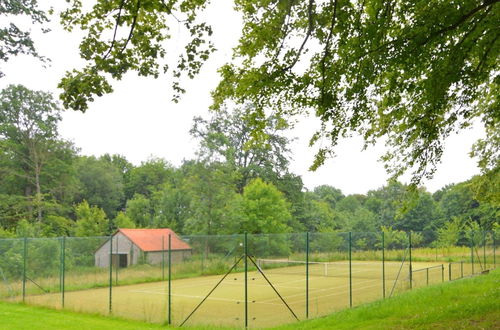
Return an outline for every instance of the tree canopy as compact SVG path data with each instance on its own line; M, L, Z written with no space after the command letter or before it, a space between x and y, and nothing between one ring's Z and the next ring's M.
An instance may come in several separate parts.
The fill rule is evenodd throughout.
M497 0L483 0L430 2L423 0L353 0L305 1L283 0L265 1L235 0L235 9L243 18L242 36L234 49L233 61L220 68L221 80L213 95L215 109L221 109L227 101L252 102L258 111L266 109L286 118L298 114L314 114L321 119L321 125L311 138L311 144L320 143L315 160L311 167L315 169L334 153L334 148L341 138L357 133L364 137L366 147L384 137L389 151L382 157L388 171L396 176L411 170L414 184L432 175L441 158L445 139L452 133L467 127L479 119L490 133L479 149L485 150L483 164L498 166L498 153L491 153L487 145L498 135L500 112L499 96L500 6ZM88 61L85 68L69 72L61 82L63 103L67 107L85 111L93 97L112 91L107 75L119 80L126 71L135 70L141 75L157 77L167 52L162 42L171 36L168 27L180 23L189 31L190 37L173 73L175 91L183 92L178 79L183 73L192 78L214 50L211 27L200 18L204 8L210 4L208 0L134 1L117 0L111 1L97 0L93 8L85 9L80 1L72 1L61 17L66 29L80 28L87 32L80 45L81 57Z

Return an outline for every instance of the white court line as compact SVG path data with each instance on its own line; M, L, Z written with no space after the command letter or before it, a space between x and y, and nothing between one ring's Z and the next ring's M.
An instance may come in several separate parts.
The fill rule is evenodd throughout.
M327 297L341 295L346 295L349 291L348 289L344 291L338 291L334 293L330 294L317 296L313 297L310 297L310 299L324 298ZM286 300L288 304L300 303L303 299L299 300ZM358 287L357 289L365 289L375 287L377 287L373 285L369 285L371 286ZM271 301L273 300L266 300L266 302ZM291 296L287 296L286 298L290 297ZM326 290L322 290L320 291L324 291Z
M216 279L200 282L192 285L178 286L174 287L174 290L192 288L199 286L204 286L210 283L217 283ZM304 282L306 279L299 279L297 280L280 282L285 285L277 284L272 284L277 288L301 289L301 287L284 286L291 283ZM339 288L345 287L345 285L330 287L326 288L310 289L310 294L333 290ZM162 292L146 290L129 290L129 292L153 294L167 295L167 292ZM282 305L279 303L271 303L274 301L278 301L280 298L273 298L261 301L255 303L274 305ZM200 296L176 294L173 293L172 296L176 296L190 298L203 299L204 297ZM224 298L209 297L208 299L215 300L237 302L240 300ZM320 298L337 295L349 292L347 291L341 291L333 294L324 295L318 297ZM287 295L286 298L292 298L302 296L306 293L298 293L300 294ZM369 279L371 280L357 281L357 284L375 281L379 281L379 279ZM359 287L353 288L353 291L367 288L375 286L371 286ZM252 284L250 285L268 287L268 284ZM224 282L229 281L225 284L231 284L238 285L239 283L230 282L227 278ZM159 290L167 289L164 287L160 287ZM258 272L254 275L261 275ZM295 274L289 274L291 275L298 276ZM153 290L156 288L150 288Z
M281 306L282 304L279 298L278 297L274 298L260 301L254 301L258 304L271 305L277 305ZM311 295L312 294L321 292L330 291L334 289L346 287L343 285L325 288L317 289L313 289L309 291ZM332 296L344 295L348 293L349 289L347 289L330 294L323 295L312 297L315 298L324 298ZM130 290L129 292L163 295L169 294L165 292L150 291L146 290ZM226 298L209 297L208 300L223 301L242 303L245 301L241 300ZM302 296L306 293L299 293L301 294L288 295L284 297L289 304L292 304L303 301L301 300L289 300L289 298L293 298ZM172 296L182 297L196 299L203 299L204 296L189 295L177 294L172 294ZM379 285L371 285L367 286L353 288L353 291L361 290L378 286ZM365 280L356 283L364 283L369 282L378 281L378 279L374 279L370 280ZM303 281L303 280L288 281L293 282Z
M339 285L341 286L335 286L326 288L314 289L308 291L311 293L327 291L330 291L337 288L342 288L346 286L344 285ZM291 295L287 295L286 298L291 298L304 295L305 293L306 292L298 294ZM359 282L357 283L362 283L376 281L374 280L364 280L366 281ZM265 302L277 300L274 298L272 299L264 300Z
M225 301L234 302L238 302L243 303L244 301L245 300L241 300L226 298L209 297L206 299L210 300ZM152 294L163 295L167 295L167 293L156 292L152 291L142 290L134 290L128 292L141 293ZM195 299L203 299L206 297L204 296L187 295L179 294L172 294L172 296L183 297ZM271 305L281 305L281 304L266 302L255 301L255 303Z
M314 298L323 298L333 296L342 295L346 295L349 291L348 287L345 291L338 291L334 293L325 295L321 295ZM379 285L368 285L370 286L357 287L355 290L353 287L353 292L357 290L361 290L369 288L377 287Z
M177 286L173 286L173 289L186 289L193 288L199 286L206 286L207 284L211 284L215 285L220 279L221 278L216 278L212 280L199 281L201 282L199 282L191 285ZM231 281L227 278L222 282L225 284L232 284L237 285L240 283L236 283L233 281L235 280ZM303 282L306 280L304 279L300 279L298 280L288 281L282 282L286 284L299 282ZM167 288L162 286L160 287L152 287L148 289L150 290L162 290ZM301 287L291 287L293 286L288 287L282 286L279 284L274 285L274 282L273 284L275 287L290 288L296 289ZM269 286L266 284L251 284L249 280L249 285L264 286ZM137 291L131 290L128 291L132 292L136 292ZM254 275L261 275L258 273ZM261 279L264 280L264 278Z

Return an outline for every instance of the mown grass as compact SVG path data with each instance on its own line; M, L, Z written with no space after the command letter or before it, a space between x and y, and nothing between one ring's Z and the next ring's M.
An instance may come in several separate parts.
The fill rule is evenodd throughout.
M297 329L449 329L500 329L500 268L489 274L442 284L408 292L393 298L361 306L357 308L336 313L330 316L274 328L278 330ZM0 329L30 329L34 327L42 329L158 329L163 327L158 325L93 315L75 313L28 306L17 304L0 303ZM191 327L188 329L221 329L210 327Z

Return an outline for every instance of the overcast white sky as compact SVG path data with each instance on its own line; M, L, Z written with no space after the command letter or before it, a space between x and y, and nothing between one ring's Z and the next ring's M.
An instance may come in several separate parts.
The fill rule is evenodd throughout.
M180 165L183 159L192 159L198 144L188 133L194 116L208 116L208 107L211 103L210 92L218 83L217 68L230 59L232 47L236 44L240 31L240 18L232 10L227 1L217 1L207 10L207 15L214 28L215 43L218 51L206 65L196 79L185 83L186 93L179 104L170 103L172 93L169 78L165 76L158 79L138 77L134 74L129 74L121 81L113 83L114 93L97 99L86 113L65 111L60 127L62 138L72 140L84 155L120 154L136 165L152 156L164 158L176 166ZM362 152L362 139L354 138L341 142L337 150L337 157L328 161L324 166L315 172L307 171L313 160L314 151L308 147L308 140L316 127L317 119L305 117L289 135L298 139L292 144L293 160L290 167L291 171L302 176L305 186L310 189L322 184L328 184L340 188L345 194L362 193L385 185L388 176L378 159L384 152L384 145L379 145ZM60 30L54 17L53 32L44 35L36 33L37 48L41 54L52 59L51 67L44 68L39 61L21 56L1 65L6 77L0 79L0 89L9 84L22 84L32 89L50 91L58 95L57 84L65 71L83 65L78 55L79 38ZM471 129L450 137L447 142L442 163L439 167L434 179L424 184L431 193L447 184L463 181L478 173L476 162L468 157L472 143L484 134L481 129ZM183 37L182 28L173 29L174 36ZM174 51L182 44L173 42L171 46Z

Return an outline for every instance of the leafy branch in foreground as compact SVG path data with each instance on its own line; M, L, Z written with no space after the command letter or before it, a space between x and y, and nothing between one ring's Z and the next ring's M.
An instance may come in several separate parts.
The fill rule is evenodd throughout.
M321 141L321 145L311 169L316 169L331 155L340 138L356 133L364 137L365 148L384 137L389 151L382 157L388 171L396 177L407 171L411 171L414 184L432 176L441 158L445 139L452 133L470 126L479 118L487 129L499 129L495 123L500 117L500 105L498 101L500 34L497 23L500 19L500 6L497 0L454 2L391 0L373 0L367 1L341 0L311 1L272 1L271 7L250 1L237 1L237 8L244 16L243 36L235 50L235 61L220 68L222 80L214 93L214 108L218 109L228 100L239 102L251 102L263 108L270 107L286 115L306 113L312 109L321 120L321 126L312 137L311 145Z
M177 67L171 72L174 78L173 87L175 93L172 101L176 102L184 91L179 81L184 74L191 78L198 74L203 63L215 49L209 39L212 33L211 27L204 22L197 21L197 13L203 10L208 1L188 0L183 1L175 0L112 0L114 1L98 0L90 10L86 10L81 1L72 0L68 8L61 13L61 22L66 30L71 31L76 27L87 33L80 44L80 56L87 61L87 66L67 72L58 86L64 90L61 96L64 107L85 112L96 95L100 96L113 91L109 78L120 80L127 71L135 71L142 76L158 77L161 71L168 72L168 63L161 63L167 54L165 43L172 36L169 30L171 24L179 24L185 27L190 36L178 60Z
M5 0L0 3L0 17L7 17L1 19L5 23L8 19L10 22L4 26L0 27L0 61L7 62L11 57L23 54L29 55L39 59L43 62L47 62L48 59L40 55L35 48L34 41L32 40L30 31L25 31L13 22L11 18L18 16L25 16L30 18L32 24L40 24L42 25L48 21L47 13L40 9L36 0ZM0 69L0 78L5 75ZM48 30L43 28L42 32L48 32Z
M295 115L314 113L322 123L312 136L310 145L320 144L312 169L318 168L331 156L340 139L357 133L364 137L365 148L384 138L389 150L382 158L389 173L396 177L409 171L414 185L432 176L441 158L445 139L453 133L469 127L479 119L488 130L498 130L499 105L500 0L441 1L413 0L303 0L235 0L235 10L241 14L243 21L242 36L234 50L233 61L220 68L221 82L213 93L213 109L221 109L230 102L255 104L256 113L270 109L280 117L289 118ZM201 12L209 4L209 0L98 0L91 10L84 10L81 1L71 0L69 8L60 16L67 30L77 27L87 32L80 46L81 57L89 62L85 68L67 73L61 82L63 104L68 108L85 111L93 98L113 91L107 76L118 79L131 70L145 76L159 76L162 59L168 55L163 42L171 37L168 29L171 23L183 24L190 33L190 38L173 74L174 101L183 91L178 79L184 74L193 78L214 49L210 39L212 31L209 25L198 21ZM486 138L482 143L491 144Z

